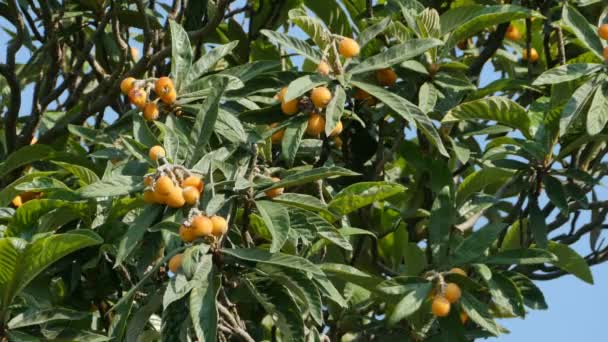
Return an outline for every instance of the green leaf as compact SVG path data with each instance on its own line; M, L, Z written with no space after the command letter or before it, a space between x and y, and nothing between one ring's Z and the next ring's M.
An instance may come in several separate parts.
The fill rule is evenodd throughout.
M308 12L303 8L297 8L289 11L289 18L292 22L303 30L314 42L320 49L324 49L331 40L331 39L323 23L319 18L314 16L310 16Z
M542 182L547 195L552 203L561 210L563 214L567 214L569 210L568 203L565 191L563 186L561 182L556 178L550 175L543 175Z
M401 44L393 46L386 50L378 54L365 59L364 61L356 65L347 72L353 75L386 68L417 56L432 48L442 45L444 43L438 39L430 38L425 39L413 39ZM384 98L380 98L384 103Z
M572 95L566 104L561 114L559 122L559 132L561 136L568 132L571 127L585 114L585 110L592 98L599 84L595 79L591 79L580 86Z
M116 257L115 266L116 267L123 263L126 259L140 244L147 230L156 220L159 215L162 211L162 206L154 205L147 205L133 221L130 225L124 236L119 243L118 250Z
M527 249L513 249L500 252L480 261L486 264L505 265L510 265L512 264L525 265L539 264L556 261L556 256L550 252L539 249L529 248Z
M514 175L514 171L501 168L489 167L484 167L479 170L474 172L467 176L459 186L456 197L459 205L465 202L473 193L482 192L493 194Z
M361 48L363 48L371 41L377 36L383 32L384 32L391 22L391 17L387 16L377 23L372 25L368 27L359 34L357 40Z
M44 233L44 231L40 231L42 225L38 224L39 219L49 212L58 209L68 210L72 213L76 213L81 217L86 218L88 215L88 209L89 205L85 202L70 202L63 200L45 199L28 201L16 210L15 214L4 232L4 236L13 236L23 238L28 240L38 233ZM61 216L69 216L65 210Z
M284 135L281 144L281 155L282 159L286 162L288 166L292 166L299 148L308 124L307 116L301 116L294 118L285 129Z
M600 133L604 128L608 120L608 87L605 83L600 86L596 90L594 95L588 112L587 113L586 128L589 135L596 135Z
M532 136L530 119L523 107L517 103L505 97L494 96L463 103L451 109L443 118L441 122L456 122L462 120L491 120L520 130L528 139Z
M211 71L211 68L216 65L219 61L227 55L232 52L239 42L237 41L233 41L227 44L221 45L216 47L212 50L203 55L200 59L195 62L189 70L186 76L185 80L185 84L192 83L190 82L194 80Z
M565 82L572 81L596 72L602 68L602 64L588 63L576 63L572 64L561 65L546 71L537 78L533 83L533 85L547 85Z
M42 144L36 144L34 145L28 145L23 147L9 155L0 165L0 177L3 177L13 170L36 161L50 160L70 162L71 163L76 163L87 166L92 164L88 160L76 155L64 152L57 151L50 147Z
M546 225L545 218L540 208L539 209L538 199L534 200L530 199L529 208L530 206L530 214L529 225L531 229L532 234L536 243L541 249L547 249L548 234L548 230Z
M523 301L523 297L520 291L512 280L498 272L494 272L491 279L488 282L488 287L490 294L492 297L492 301L496 308L496 310L500 315L509 317L516 316L525 316L525 311Z
M412 284L408 285L413 289L406 293L397 303L387 318L387 322L392 325L408 317L418 310L427 298L432 286L430 283L419 283L417 284Z
M343 112L346 101L346 94L344 90L340 85L336 85L333 96L326 108L325 115L325 133L328 137L336 126L340 120L341 116Z
M449 154L446 149L436 128L430 118L419 108L412 103L394 93L375 85L358 81L351 81L351 84L364 90L371 95L379 99L386 105L393 110L404 119L409 122L415 122L417 126L422 132L440 152L444 156L449 157Z
M221 251L226 254L242 260L269 264L307 272L317 275L324 276L324 273L315 265L308 260L300 257L281 253L270 253L264 250L255 248L238 248L228 249L226 248Z
M290 83L288 87L287 91L284 96L284 101L290 101L298 98L313 88L318 86L327 84L331 80L325 76L317 74L312 75L306 75L298 78Z
M18 329L24 327L35 325L38 325L49 322L66 320L75 321L80 320L90 315L86 312L73 310L68 308L58 307L52 307L54 308L44 309L28 310L13 317L8 323L8 329Z
M78 192L81 196L85 198L108 197L127 195L133 192L143 190L143 177L129 176L118 174L114 174L109 177L90 184L79 189Z
M129 26L141 29L144 29L145 25L144 24L145 20L147 20L149 24L151 29L157 30L162 29L162 25L159 22L156 16L149 12L142 13L136 10L129 10L125 9L123 10L118 10L116 14L121 23L124 23Z
M77 165L61 162L55 161L54 164L62 168L75 176L80 180L81 184L86 185L94 183L100 180L96 173L92 170L83 166Z
M21 193L21 191L15 189L20 184L28 182L38 177L49 177L54 175L58 172L52 171L50 172L32 172L24 175L13 182L5 186L0 192L0 206L7 206L11 202L13 198Z
M347 169L335 166L329 167L319 167L292 174L284 178L280 181L264 187L262 191L278 188L285 188L309 183L321 179L332 178L338 176L355 176L360 174Z
M455 248L453 255L452 263L456 265L469 263L476 260L481 257L484 253L497 239L500 234L507 226L503 223L492 223L474 232Z
M293 193L285 193L277 197L273 198L274 202L280 203L318 213L326 219L331 220L337 217L327 209L327 205L319 199L313 196L305 194Z
M54 190L72 191L64 183L54 178L46 177L38 177L28 182L22 183L17 186L16 189L23 192L29 191L32 192L50 192Z
M432 205L430 219L428 226L429 243L433 257L438 264L443 264L446 258L447 254L450 232L450 227L454 224L456 213L451 195L450 188L446 184L437 195Z
M147 323L150 319L150 317L161 309L162 309L162 292L158 291L158 292L151 294L147 300L147 302L136 311L130 319L127 328L125 338L128 341L136 341L138 337L144 333Z
M293 229L315 231L322 237L342 248L346 250L352 250L352 247L349 241L340 231L327 221L313 212L297 208L290 208L289 212L291 224Z
M583 45L597 56L603 60L602 52L603 50L601 42L596 31L596 27L592 26L574 7L564 4L561 15L562 21L562 28L574 34Z
M500 335L501 333L500 329L496 322L493 319L488 307L483 303L478 300L471 294L467 292L463 292L462 296L460 300L461 306L473 322L477 323L480 327L496 336Z
M188 35L181 25L180 25L173 20L169 20L170 27L172 55L171 64L171 75L175 85L176 91L179 92L192 64L192 51Z
M328 205L329 210L339 215L346 215L358 209L369 205L377 201L383 200L405 191L407 189L400 184L380 181L381 182L362 182L351 185L339 192Z
M569 273L590 284L594 283L592 274L590 268L585 259L581 256L569 246L552 241L549 241L548 247L548 251L557 256L557 260L551 262L556 266Z
M208 254L202 258L191 281L192 287L189 298L190 317L192 321L196 335L199 341L211 341L215 340L217 332L218 316L216 304L216 299L219 289L220 281L216 278L213 266L212 255Z
M521 293L523 297L524 304L530 308L536 310L546 310L548 307L543 294L541 290L528 278L520 273L512 272L505 272L509 277L515 284Z
M267 228L272 236L272 240L270 250L271 253L275 253L281 250L288 237L290 229L290 222L288 210L280 204L269 201L255 201L256 206Z
M313 11L316 15L319 18L326 24L330 31L348 37L353 35L352 29L353 29L351 22L347 14L343 9L342 2L335 0L329 0L325 1L306 1L306 7Z
M321 263L321 268L328 276L337 278L355 284L371 291L375 290L378 285L383 281L383 279L369 274L362 271L352 266L342 264L332 263Z
M306 57L317 64L320 63L322 57L320 52L311 47L309 44L302 40L293 37L283 33L267 30L265 29L260 31L263 35L267 36L270 40L288 49L290 49L297 53Z

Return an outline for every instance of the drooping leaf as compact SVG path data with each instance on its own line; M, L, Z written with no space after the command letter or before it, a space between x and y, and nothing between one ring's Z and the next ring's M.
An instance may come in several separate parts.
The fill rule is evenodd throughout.
M185 79L192 64L192 51L189 39L187 33L181 25L177 24L174 20L170 20L169 22L171 37L171 48L172 52L171 73L172 78L175 84L176 92L180 90Z
M390 197L405 191L407 189L400 184L387 182L361 182L349 186L338 193L328 205L329 209L339 215L346 215L358 209Z
M588 264L583 257L582 257L575 251L567 245L552 241L549 241L547 250L557 256L557 260L552 261L553 264L565 271L574 275L580 279L590 284L594 283L592 274Z
M561 15L562 21L562 28L574 34L583 45L598 57L603 59L602 54L603 48L595 28L586 20L584 16L573 7L567 4L563 6Z
M263 219L266 226L272 236L272 241L270 251L271 253L275 253L281 250L288 237L290 229L290 222L288 210L283 205L269 201L256 201L255 203L260 215Z
M587 113L586 125L587 131L590 135L596 135L600 133L605 127L608 120L608 86L603 84L597 88L591 101L590 107Z
M454 249L452 262L455 264L465 264L475 260L481 257L486 249L490 247L506 227L506 225L502 223L492 223L475 231L459 245Z
M565 82L572 81L593 73L602 68L602 64L586 63L576 63L572 64L568 64L556 67L546 71L537 78L533 83L533 85L547 85Z
M266 30L261 30L260 32L267 37L272 41L281 45L286 48L294 51L299 54L303 55L312 61L318 64L321 60L321 53L317 50L313 49L309 44L302 40L293 37L286 34L274 31Z
M221 251L226 254L242 260L253 262L265 263L278 266L309 272L316 275L324 276L323 272L315 265L308 260L300 257L281 253L270 253L264 250L255 248L234 248L230 249L226 248Z
M336 126L340 120L345 105L346 99L346 94L343 88L339 85L337 85L334 90L332 99L329 103L326 108L325 117L325 133L328 137Z

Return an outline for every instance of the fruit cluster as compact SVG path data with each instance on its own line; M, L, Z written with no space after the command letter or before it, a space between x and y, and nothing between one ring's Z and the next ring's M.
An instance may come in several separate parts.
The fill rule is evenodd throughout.
M218 238L225 234L228 229L228 224L225 218L216 215L209 217L204 215L197 210L193 210L190 218L183 222L179 229L180 238L186 243L190 243L199 238L211 237Z
M434 291L433 296L431 308L432 314L438 317L444 317L448 315L451 309L451 305L457 302L460 298L462 293L460 288L457 284L453 283L445 283L441 280L438 286L438 291ZM448 272L450 273L459 274L466 277L466 272L459 268L454 268ZM466 321L461 314L461 320Z
M175 89L173 81L168 77L161 77L157 79L139 80L132 77L127 77L120 83L120 88L123 93L128 96L130 102L138 108L142 110L144 119L148 121L153 121L159 119L161 107L159 107L159 103L162 103L164 108L169 111L177 98L177 93ZM149 95L152 88L157 97L151 101Z
M146 188L143 195L144 201L153 205L153 203L166 205L172 208L180 208L185 205L194 206L199 202L200 194L204 188L204 183L200 177L192 175L190 171L178 165L165 164L159 167L154 174L145 175L144 182ZM150 149L149 154L150 158L155 161L165 156L165 152L163 148L159 146L155 146Z

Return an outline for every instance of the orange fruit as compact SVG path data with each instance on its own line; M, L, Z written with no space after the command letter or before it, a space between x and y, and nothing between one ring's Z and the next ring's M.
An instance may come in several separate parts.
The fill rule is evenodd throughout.
M122 93L128 96L133 89L134 88L136 79L132 77L127 77L121 81L120 88Z
M192 175L193 176L189 176L186 178L181 182L181 186L185 188L189 186L193 187L197 189L198 189L199 193L203 191L204 187L204 183L203 183L202 179L196 176Z
M169 176L163 175L158 178L155 185L155 189L154 190L159 194L165 196L167 196L174 190L175 186L173 182Z
M158 119L159 115L159 111L157 106L155 102L150 102L146 104L145 105L143 109L143 116L145 120L149 121L153 121Z
M176 101L177 95L176 91L173 89L166 94L160 96L161 101L165 103L166 104L170 105L174 103Z
M510 25L507 30L506 34L505 35L506 38L513 41L516 41L521 39L521 34L517 28L512 25Z
M316 70L319 74L327 76L330 72L330 67L328 63L324 61L321 61L318 65Z
M184 242L188 243L194 241L196 238L195 230L191 227L187 227L183 225L181 225L179 229L179 233L180 237Z
M376 78L378 83L382 86L393 86L396 82L398 77L394 70L391 68L387 68L385 69L381 69L376 71Z
M311 100L316 108L323 108L327 106L327 105L330 101L332 97L332 95L330 91L327 87L322 86L320 87L316 87L312 89L310 96Z
M196 204L199 199L200 195L200 193L197 188L196 188L192 186L187 186L182 190L182 194L184 199L187 204L191 206Z
M278 131L277 131L271 136L271 140L273 144L277 144L281 142L284 136L285 131L286 130L282 129ZM272 128L276 127L278 124L279 123L274 123L269 126Z
M266 196L273 198L278 196L282 194L284 190L283 188L276 188L269 190L265 191ZM276 177L271 177L271 180L274 182L279 182L280 180L280 178Z
M459 315L460 317L461 323L465 325L468 320L468 316L466 312L465 311L461 311Z
M21 196L22 195L16 195L12 200L12 205L16 208L18 208L23 205L24 202Z
M608 24L604 24L600 25L597 32L598 32L599 37L605 40L608 40Z
M139 52L137 48L133 47L130 48L130 53L133 60L137 60L139 56Z
M454 303L460 299L462 293L458 285L453 283L448 283L445 288L445 297L450 303Z
M148 176L144 177L144 185L149 186L151 186L153 182L153 177L151 176Z
M281 102L285 102L283 101L288 88L289 87L284 87L277 93L276 98Z
M183 194L183 190L179 187L175 186L172 190L166 197L166 205L172 208L180 208L184 206L186 202L184 197Z
M155 93L160 97L167 94L172 90L174 90L174 84L172 80L168 77L164 76L165 77L160 77L155 83Z
M295 114L299 112L298 103L299 105L299 100L297 99L293 99L293 100L286 102L282 102L281 105L281 109L283 113L287 115L291 115Z
M157 202L156 197L154 191L146 190L148 191L144 191L143 195L143 199L145 203L147 203L152 204Z
M183 254L182 253L174 255L170 260L169 259L168 266L170 271L175 274L181 267L183 258Z
M210 218L213 226L212 234L218 237L221 236L227 232L228 228L228 224L225 218L215 215Z
M451 307L450 303L446 298L439 296L438 296L433 299L431 310L433 314L434 315L438 317L444 317L448 315L450 311L450 307Z
M202 237L211 235L213 231L213 224L211 220L206 216L200 215L193 217L191 227L192 227L197 237Z
M343 125L341 121L338 121L338 122L333 130L331 131L329 136L332 137L339 135L343 130Z
M603 50L603 55L604 59L608 61L608 47L605 47Z
M522 52L522 59L525 61L527 61L529 56L530 61L533 63L537 61L539 57L538 53L535 48L530 48L530 52L529 55L527 49L524 49Z
M449 269L451 270L447 273L459 274L466 277L467 275L466 271L463 270L463 269L455 267L456 268Z
M140 88L133 88L133 89L129 91L128 96L131 103L140 109L144 107L147 102L147 96L148 98L146 91Z
M358 43L354 40L350 38L345 38L340 41L338 48L339 52L343 57L347 58L351 58L356 56L359 55L360 49L360 47Z
M149 156L153 161L157 161L160 157L165 157L166 155L164 148L159 145L156 145L149 149Z
M159 204L166 204L166 202L168 195L164 195L159 193L156 191L152 192L154 193L155 202Z
M325 120L321 115L314 113L313 113L309 116L308 123L306 130L307 134L308 134L312 136L316 136L320 134L324 130L325 126Z
M359 88L357 88L353 97L357 100L362 101L366 104L368 104L371 106L375 105L377 101L376 100L375 98L365 91Z

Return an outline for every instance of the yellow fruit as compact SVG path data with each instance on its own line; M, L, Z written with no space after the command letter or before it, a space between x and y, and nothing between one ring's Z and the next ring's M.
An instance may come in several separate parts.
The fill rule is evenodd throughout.
M205 216L199 215L194 217L192 221L192 225L191 225L194 230L196 236L199 237L203 237L211 235L213 231L213 224L211 220L207 217Z
M281 105L281 109L284 114L288 115L292 115L298 113L299 111L298 105L299 101L298 99L293 99L293 100L286 102L282 102Z
M391 68L387 68L385 69L377 70L376 73L376 78L378 83L382 86L393 86L396 82L398 77L394 70Z
M344 39L340 41L338 48L339 52L343 57L347 58L351 58L356 56L359 55L360 49L360 47L358 43L354 40L350 38L344 38Z
M144 107L147 102L147 96L148 98L146 91L140 88L133 88L128 94L128 96L131 103L140 109Z
M172 208L180 208L184 206L186 202L185 203L185 198L184 198L182 189L179 187L174 187L171 192L167 195L166 200L166 205Z
M164 94L160 96L161 101L165 103L166 104L170 105L174 103L176 101L177 95L176 91L172 89L166 94Z
M174 84L172 80L168 77L164 76L165 77L160 77L155 83L155 93L160 97L167 94L172 90L174 90Z
M284 190L284 188L276 188L269 190L265 191L266 196L270 197L268 198L273 198L278 196L282 194ZM275 182L275 183L280 181L280 178L276 177L271 177L272 181Z
M187 204L191 206L196 204L199 199L200 195L200 193L197 188L196 188L192 186L188 186L183 189L182 194L184 199Z
M598 33L599 37L605 40L608 40L608 24L601 24L598 29Z
M506 38L513 41L517 41L521 39L521 34L517 28L511 25L510 25L507 30L507 31L505 35Z
M185 188L189 186L193 187L197 189L198 189L199 193L203 191L204 187L204 183L201 178L200 178L196 176L189 176L181 182L181 186Z
M166 202L168 195L164 195L157 192L158 191L153 191L155 200L156 203L161 204L166 204Z
M163 175L157 179L154 190L159 194L165 196L167 196L174 190L175 186L172 180L167 176Z
M448 315L450 311L450 307L451 307L450 303L446 298L439 296L438 296L433 299L431 310L433 314L434 315L438 317L444 317Z
M329 136L332 137L339 135L343 130L343 125L341 121L338 121L338 122L333 130L331 131Z
M136 79L132 77L127 77L121 81L120 88L122 93L128 96L133 89L135 84Z
M41 194L42 193L37 193L29 191L26 191L14 197L11 203L16 208L18 208L25 203L31 200L36 198L40 198Z
M316 69L319 74L326 76L330 73L330 67L328 63L324 61L321 61L318 65Z
M143 115L145 120L149 121L153 121L158 119L159 115L159 111L157 105L153 102L149 102L144 106L143 111Z
M184 242L188 243L194 241L196 238L195 230L191 227L187 227L183 225L181 225L179 229L179 233L180 237Z
M289 87L283 87L277 94L277 99L281 102L285 102L283 101L288 88Z
M139 50L136 49L138 48L131 47L131 59L132 57L134 61L135 60L139 58Z
M147 203L152 204L157 202L156 197L154 191L146 190L148 191L144 191L143 198L144 202Z
M228 228L228 224L227 222L224 218L220 216L215 215L210 218L213 226L212 234L217 237L221 236L227 232Z
M461 291L458 285L453 283L448 283L445 288L445 298L451 303L453 303L459 300L461 296Z
M307 134L308 134L312 136L316 136L320 134L324 130L325 126L325 120L321 115L314 113L313 113L309 116L308 123L306 130Z
M466 277L467 275L466 271L462 270L464 269L459 268L455 267L457 268L453 268L448 272L454 274L459 274Z
M460 315L460 319L462 324L466 324L466 323L468 320L468 316L466 312L465 311L461 311L459 317Z
M530 61L533 63L537 61L539 57L538 53L535 48L530 48L530 52L529 55L527 49L524 49L522 52L522 59L525 61L527 61L529 56Z
M332 97L330 90L326 87L320 86L322 87L316 87L312 89L310 96L311 100L316 108L323 108L327 106L327 105L330 101Z
M24 202L21 196L22 195L16 195L12 200L12 205L16 208L18 208L23 205Z
M277 144L281 142L284 136L285 131L286 130L282 129L278 131L277 131L271 136L271 140L273 144ZM276 127L278 124L279 123L274 123L269 126L272 128Z
M153 161L157 161L159 158L167 156L165 151L164 148L158 145L156 145L149 149L149 156Z
M175 254L169 261L168 266L170 271L175 274L181 267L182 266L183 254Z

